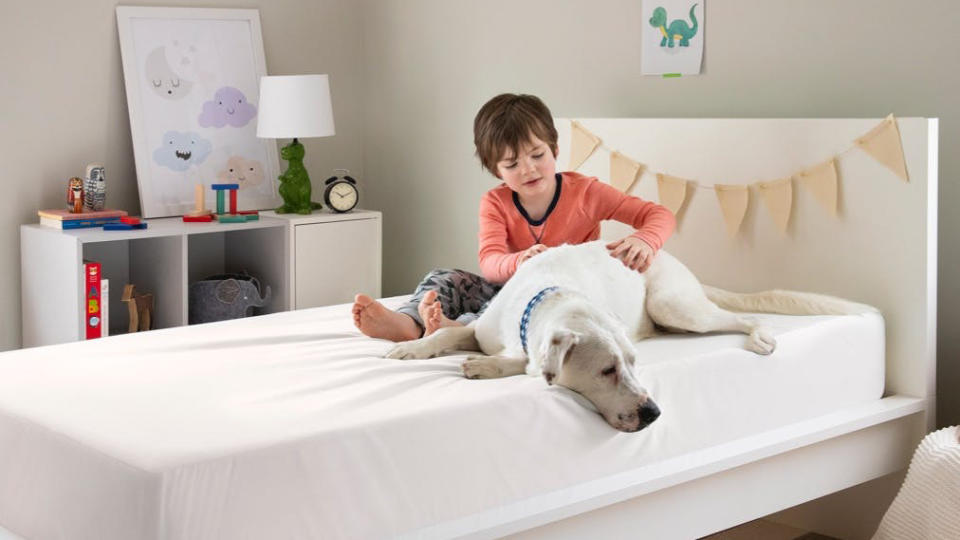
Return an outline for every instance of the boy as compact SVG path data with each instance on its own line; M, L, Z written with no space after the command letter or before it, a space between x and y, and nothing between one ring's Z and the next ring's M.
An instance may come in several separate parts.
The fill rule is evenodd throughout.
M467 324L478 317L483 308L523 262L550 248L567 243L576 244L599 239L601 222L610 218L636 227L634 234L606 245L610 254L634 270L644 272L675 227L675 218L666 207L625 194L595 179L572 172L556 173L557 135L550 111L539 98L529 95L502 94L488 101L477 113L474 124L474 141L482 166L504 183L485 194L480 203L479 260L482 277L462 270L434 270L420 283L410 301L393 312L366 295L357 295L353 309L355 325L368 336L399 341L416 339L446 326Z

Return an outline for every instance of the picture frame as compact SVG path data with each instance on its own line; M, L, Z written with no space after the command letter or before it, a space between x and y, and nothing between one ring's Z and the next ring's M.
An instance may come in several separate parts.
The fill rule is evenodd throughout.
M142 216L146 218L182 215L194 210L195 185L202 184L207 194L211 184L238 184L238 210L273 209L281 204L278 192L279 161L275 140L256 138L260 77L267 75L259 13L257 9L226 9L117 6L116 14Z

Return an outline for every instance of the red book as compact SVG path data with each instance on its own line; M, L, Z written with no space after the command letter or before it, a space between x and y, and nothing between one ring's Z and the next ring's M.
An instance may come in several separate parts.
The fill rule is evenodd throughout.
M84 261L84 307L85 333L86 339L91 339L100 338L102 334L101 315L101 264L93 261Z

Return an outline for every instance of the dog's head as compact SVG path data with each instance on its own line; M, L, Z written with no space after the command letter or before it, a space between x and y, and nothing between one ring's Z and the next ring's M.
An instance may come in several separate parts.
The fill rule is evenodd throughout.
M645 389L640 386L633 371L636 351L618 324L608 329L594 323L574 330L564 328L555 330L547 336L538 352L541 357L538 363L547 382L568 388L580 394L593 403L604 418L615 429L626 432L639 431L656 420L660 413L659 409Z

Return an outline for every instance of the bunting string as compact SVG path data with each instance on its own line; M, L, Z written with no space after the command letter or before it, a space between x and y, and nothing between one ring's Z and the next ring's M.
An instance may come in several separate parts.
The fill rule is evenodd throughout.
M811 193L814 198L830 215L837 217L837 197L839 181L836 163L839 158L853 151L863 151L904 181L909 183L899 130L895 117L891 113L879 124L857 139L849 146L825 161L784 178L747 184L707 184L694 180L681 178L662 172L655 173L660 202L676 215L683 208L691 189L702 189L714 191L730 237L736 236L749 205L751 191L758 192L765 208L780 231L786 234L792 205L794 180ZM610 148L598 137L574 119L571 126L570 170L577 170L599 147L610 155L610 184L625 193L629 192L646 169L645 165L618 151Z

